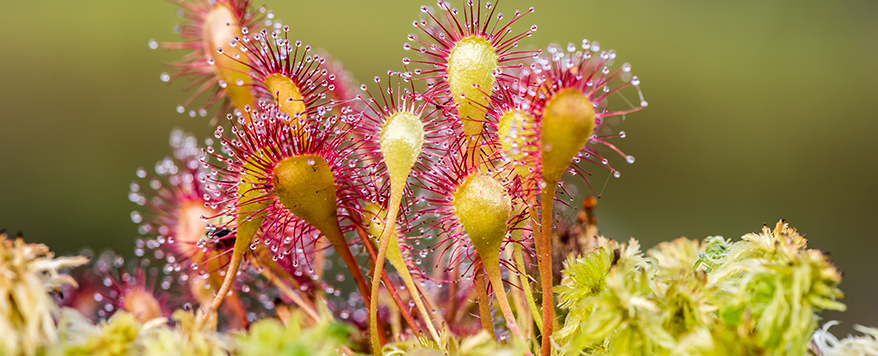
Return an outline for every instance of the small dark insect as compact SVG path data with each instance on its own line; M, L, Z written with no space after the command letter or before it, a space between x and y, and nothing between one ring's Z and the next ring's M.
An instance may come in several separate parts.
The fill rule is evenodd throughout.
M222 228L212 232L207 233L210 240L219 250L223 250L232 249L235 243L235 236L228 237L232 232L232 230L226 228Z

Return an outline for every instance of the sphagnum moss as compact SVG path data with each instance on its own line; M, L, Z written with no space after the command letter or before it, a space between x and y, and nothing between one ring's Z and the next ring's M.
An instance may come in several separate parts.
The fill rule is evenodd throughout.
M158 162L153 175L141 170L128 198L146 210L130 215L146 239L138 240L134 266L112 255L73 272L83 288L60 287L78 282L58 270L83 264L85 257L54 257L45 246L3 238L0 248L0 355L354 355L601 355L846 355L876 353L876 330L862 327L863 336L839 340L817 325L822 310L843 310L840 272L822 251L809 249L803 236L783 222L735 241L719 237L663 243L644 254L635 239L621 243L598 235L594 198L587 199L576 226L565 226L555 210L556 188L579 178L590 184L586 161L620 175L603 154L614 151L633 163L610 139L626 137L623 132L603 137L605 118L641 111L647 105L629 63L617 64L614 50L603 50L596 41L548 47L547 52L514 49L537 28L515 29L524 14L517 10L508 22L495 4L465 0L459 8L440 0L437 11L422 5L422 19L413 23L426 38L408 35L424 58L404 58L402 70L388 71L389 84L360 97L340 65L288 36L290 28L273 19L273 14L244 0L177 0L186 18L180 44L150 43L150 47L193 49L163 81L192 74L200 85L192 97L213 89L216 94L190 116L206 115L208 105L223 101L219 114L229 118L200 151L196 139L177 132L171 138L175 156ZM358 291L341 282L352 276ZM385 258L397 271L385 270ZM409 70L413 62L427 67Z

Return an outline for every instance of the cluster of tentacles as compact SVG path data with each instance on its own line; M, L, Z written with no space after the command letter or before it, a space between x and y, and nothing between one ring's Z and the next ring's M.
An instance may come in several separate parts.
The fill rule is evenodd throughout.
M213 137L202 141L176 130L171 137L173 156L160 160L152 170L139 169L128 198L142 207L131 216L145 238L139 242L134 272L115 256L103 257L95 265L104 288L81 300L70 292L68 304L89 303L99 317L123 308L142 318L168 315L180 301L219 315L231 327L245 327L261 314L281 307L299 310L316 323L325 305L337 317L368 331L366 343L376 355L389 340L416 339L445 348L449 335L469 335L483 330L502 339L542 338L533 349L549 355L555 319L552 267L557 248L551 239L555 216L556 190L567 182L589 184L590 165L620 176L605 154L618 153L630 164L634 159L617 149L612 139L625 137L603 123L610 117L627 115L646 106L630 64L617 62L615 53L587 40L537 51L518 44L538 30L535 25L515 30L534 8L504 16L494 4L466 1L458 8L440 0L435 8L424 6L404 49L418 52L415 59L403 58L401 67L376 77L371 85L358 85L337 61L294 38L289 27L275 20L272 12L250 6L249 0L179 0L184 20L179 44L150 41L150 47L191 50L162 81L190 77L195 92L177 111L206 117L212 110L219 122ZM177 291L174 297L144 297L139 291Z

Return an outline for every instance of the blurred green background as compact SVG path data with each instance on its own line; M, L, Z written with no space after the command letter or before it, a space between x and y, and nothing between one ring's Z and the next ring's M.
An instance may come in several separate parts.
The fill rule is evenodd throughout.
M618 239L639 238L646 247L679 237L703 238L712 234L735 238L783 218L808 236L811 246L826 248L846 274L842 287L850 310L825 316L844 321L834 332L847 333L854 322L878 327L878 256L878 239L872 223L878 219L878 154L876 102L878 98L878 1L747 0L722 2L689 0L649 1L638 0L529 3L503 0L499 9L509 15L516 9L538 8L515 28L538 24L539 30L520 45L544 48L547 44L599 40L603 49L617 49L619 62L631 62L650 105L618 125L629 136L617 144L638 159L632 166L612 156L623 177L609 180L598 206L599 226L606 236ZM128 214L136 207L125 197L137 167L149 167L171 152L167 145L170 130L178 126L205 138L213 131L205 119L176 114L174 108L187 97L181 81L169 87L159 80L163 62L179 58L183 53L147 49L147 40L175 41L176 6L160 0L140 1L96 0L86 1L32 0L4 2L0 17L0 197L0 228L25 231L27 240L46 242L58 252L72 253L84 246L130 251L137 231ZM401 57L415 55L401 49L421 2L365 1L265 1L292 30L293 37L329 51L362 81L400 66ZM594 178L600 191L605 175Z

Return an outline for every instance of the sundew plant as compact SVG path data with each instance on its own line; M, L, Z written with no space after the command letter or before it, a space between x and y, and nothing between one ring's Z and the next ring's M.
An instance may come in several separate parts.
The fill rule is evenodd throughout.
M840 269L784 220L734 240L715 235L701 240L677 239L644 251L636 239L616 241L599 234L596 191L578 204L567 187L592 187L592 173L602 171L615 179L635 158L623 151L626 134L608 126L609 119L649 117L648 103L633 65L600 42L577 37L538 49L518 44L523 38L538 37L538 25L527 21L534 8L517 10L474 0L412 7L412 33L401 34L408 56L362 85L328 53L302 41L270 11L247 0L175 0L183 19L177 40L148 42L148 48L182 53L160 80L189 82L191 97L175 109L215 128L212 137L197 137L179 130L171 131L169 156L138 171L127 198L136 206L130 217L141 235L131 259L114 252L58 258L45 246L2 235L0 253L0 355L665 355L878 355L878 329L857 326L864 335L838 340L817 315L824 310L843 311Z

